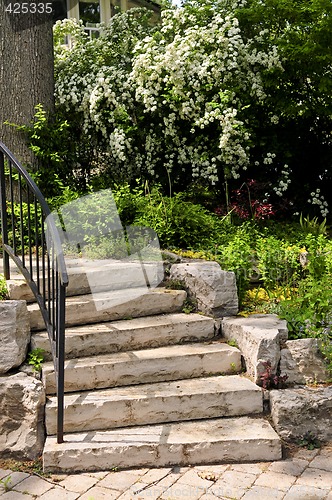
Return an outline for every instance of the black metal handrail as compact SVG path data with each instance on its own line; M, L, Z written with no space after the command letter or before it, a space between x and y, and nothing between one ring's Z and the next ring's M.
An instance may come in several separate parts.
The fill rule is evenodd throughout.
M56 379L57 395L57 443L63 443L64 393L65 328L65 290L68 284L68 277L59 231L52 216L50 209L38 187L26 171L4 144L0 142L0 205L4 276L6 280L10 279L10 265L9 256L15 262L35 296L44 320L50 342Z

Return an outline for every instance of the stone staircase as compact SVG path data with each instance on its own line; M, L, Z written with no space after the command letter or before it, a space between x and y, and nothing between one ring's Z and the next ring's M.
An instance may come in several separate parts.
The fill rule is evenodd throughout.
M238 349L225 343L213 318L199 314L184 314L182 310L186 295L185 291L160 288L138 292L126 302L122 302L127 292L120 289L89 294L84 286L71 287L67 303L65 383L65 443L56 444L56 410L55 379L49 344L38 307L33 302L28 305L32 331L32 347L45 349L46 361L43 366L42 377L47 393L46 416L46 440L43 457L45 471L59 472L92 471L131 467L206 464L219 462L277 460L281 459L281 441L263 414L262 390L241 372L241 354ZM74 283L82 283L82 279L76 273Z

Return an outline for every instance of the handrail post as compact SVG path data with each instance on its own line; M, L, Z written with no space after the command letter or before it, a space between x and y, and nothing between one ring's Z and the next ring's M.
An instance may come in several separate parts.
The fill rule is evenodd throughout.
M59 301L57 315L58 313L57 324L59 329L57 339L58 365L57 397L57 401L58 405L57 410L57 443L63 443L64 441L63 437L64 427L64 370L65 348L65 288L61 283L58 292L58 299Z
M0 151L0 203L1 221L2 243L4 245L8 245L8 232L7 215L6 198L5 175L4 155L2 151ZM9 256L7 252L3 251L3 266L4 276L6 280L10 280L10 273Z

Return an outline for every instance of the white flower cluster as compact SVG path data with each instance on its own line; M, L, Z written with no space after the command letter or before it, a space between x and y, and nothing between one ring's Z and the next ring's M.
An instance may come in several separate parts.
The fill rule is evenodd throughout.
M281 171L281 176L279 180L277 185L273 187L273 189L278 196L283 196L283 194L288 188L291 181L289 177L290 175L290 171L289 167L286 163Z
M320 190L318 187L315 192L311 192L310 194L311 198L308 199L308 202L314 205L317 205L319 209L322 216L322 217L326 217L329 213L328 204L325 199L323 195L321 195Z

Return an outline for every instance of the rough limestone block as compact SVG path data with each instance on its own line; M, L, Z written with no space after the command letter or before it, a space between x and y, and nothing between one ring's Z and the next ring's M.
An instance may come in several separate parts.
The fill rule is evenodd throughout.
M30 341L30 329L29 318L26 303L25 301L0 301L0 374L3 374L7 372L11 369L20 365L25 359L28 345Z
M238 317L224 318L222 321L222 333L225 338L229 340L235 340L245 360L247 372L253 378L256 383L261 385L261 375L266 369L263 362L271 362L271 373L275 375L280 359L280 344L285 342L288 334L285 320L281 320L275 315L270 315L258 314L247 317Z
M161 288L157 288L149 291L143 288L138 288L129 290L115 290L110 293L106 292L91 295L85 295L74 297L68 297L66 301L66 325L69 326L81 325L125 319L152 315L174 313L181 311L186 297L186 292L183 290L169 290ZM30 315L30 322L31 330L45 330L45 325L38 304L29 304L28 308Z
M32 291L24 279L12 279L6 281L8 293L10 300L24 300L28 302L32 302L36 300L35 299Z
M45 393L43 385L40 381L23 373L18 373L13 375L0 377L0 457L18 459L33 460L40 456L42 452L44 443L44 421Z
M193 297L197 302L198 310L210 315L217 317L235 315L238 311L238 298L235 274L232 272L227 272L222 270L217 262L203 262L196 262L175 264L171 267L170 274L170 278L183 281L189 293L189 296Z
M232 418L213 419L165 424L101 431L67 434L65 442L57 445L55 437L47 437L43 457L44 471L51 472L69 472L107 470L113 467L125 468L140 467L168 467L172 465L190 466L189 465L237 462L280 460L282 456L281 442L277 434L266 420L259 418L240 417Z
M121 387L88 392L65 394L65 432L80 432L88 430L107 429L131 426L199 419L256 414L263 412L262 390L247 378L236 375L217 376ZM47 435L56 434L57 397L49 397L46 409L46 421Z
M286 342L285 347L281 352L280 370L282 375L287 374L288 376L287 383L296 383L300 384L309 383L321 383L326 381L328 377L328 373L323 359L318 347L317 339L310 338L306 339L290 340Z
M317 388L304 387L291 389L275 390L270 391L271 416L275 427L279 435L285 439L297 439L302 437L305 433L310 432L317 438L323 441L330 441L332 438L332 386Z

